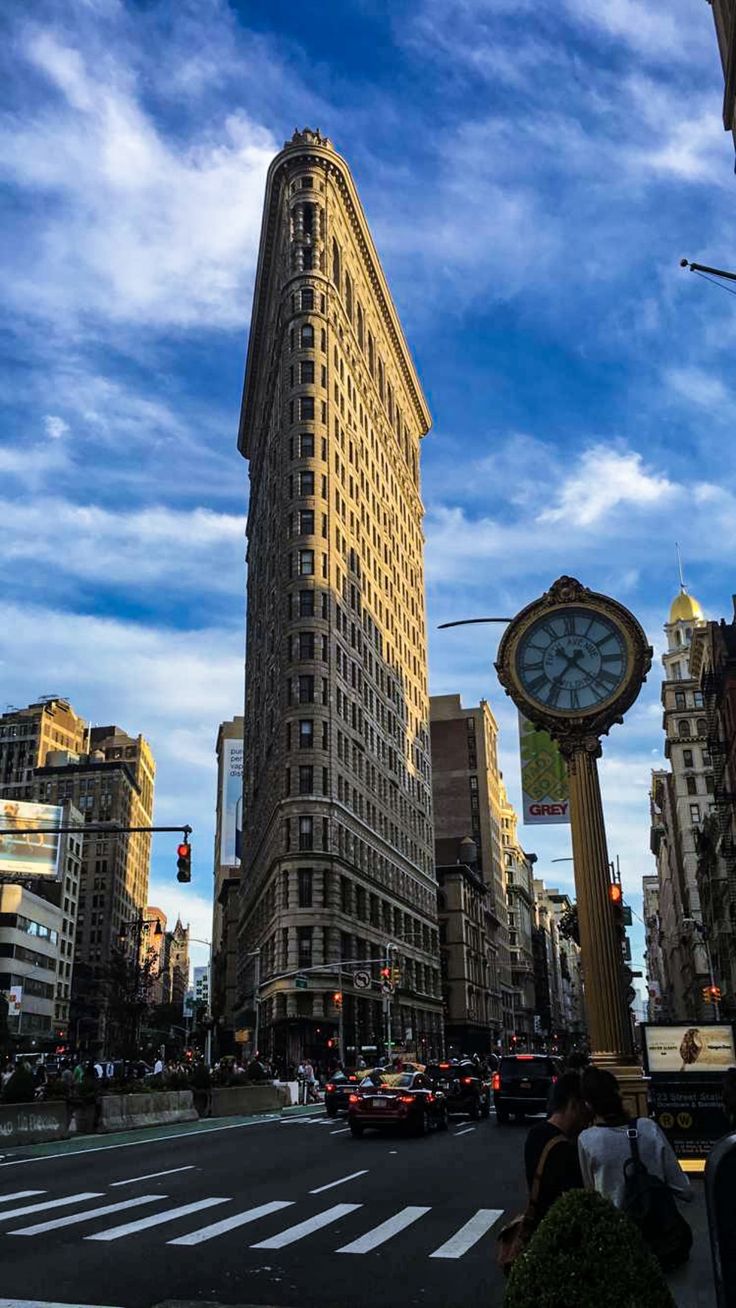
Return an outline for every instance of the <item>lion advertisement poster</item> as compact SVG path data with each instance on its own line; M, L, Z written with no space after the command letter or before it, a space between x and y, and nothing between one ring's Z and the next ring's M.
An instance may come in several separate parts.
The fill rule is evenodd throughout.
M567 768L556 743L546 731L539 729L521 714L519 714L521 773L524 824L570 824Z

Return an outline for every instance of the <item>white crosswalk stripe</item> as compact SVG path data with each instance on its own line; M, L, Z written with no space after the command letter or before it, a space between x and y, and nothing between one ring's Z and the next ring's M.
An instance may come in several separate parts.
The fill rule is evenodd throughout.
M43 1190L33 1190L31 1189L0 1196L0 1204L40 1195L41 1195L47 1192Z
M54 1219L8 1232L11 1236L31 1236L85 1222L120 1211L165 1199L166 1195L144 1195L133 1199L106 1205L96 1208L86 1209L81 1212ZM153 1220L148 1216L147 1221Z
M248 1224L272 1213L293 1205L294 1201L273 1201L248 1210L241 1212L178 1238L168 1241L170 1245L183 1246L197 1245L243 1225Z
M352 1242L338 1249L338 1253L364 1254L383 1244L430 1211L430 1207L422 1206L407 1206L399 1212Z
M81 1192L63 1198L24 1206L6 1211L0 1211L0 1221L37 1212L80 1203L90 1199L102 1197L101 1192Z
M187 1215L230 1201L226 1198L218 1197L212 1197L179 1206L179 1207L154 1214L149 1214L143 1219L122 1224L85 1237L87 1240L102 1241L112 1241L135 1233L140 1230L147 1230L151 1227L173 1221Z
M430 1258L451 1259L457 1259L461 1257L481 1239L483 1235L495 1225L503 1214L503 1210L496 1210L480 1209L449 1239L431 1254Z
M251 1246L258 1249L280 1249L306 1237L314 1231L318 1230L337 1221L342 1217L360 1208L362 1204L339 1204L294 1226L289 1228L277 1235Z

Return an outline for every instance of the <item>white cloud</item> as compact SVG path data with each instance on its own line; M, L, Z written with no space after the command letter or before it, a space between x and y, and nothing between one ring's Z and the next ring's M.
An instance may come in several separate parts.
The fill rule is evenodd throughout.
M265 173L276 146L272 134L240 112L228 114L200 134L183 140L166 136L146 111L131 69L109 59L96 62L52 32L44 29L28 38L23 53L35 70L42 73L59 98L39 113L6 120L0 127L0 173L35 200L42 225L29 231L33 247L32 270L8 263L6 292L20 305L50 315L93 317L158 326L229 326L242 324L257 249Z
M649 508L673 497L678 489L665 475L648 471L644 466L642 456L636 452L618 452L600 444L587 450L581 456L579 467L564 483L557 494L557 504L539 514L539 522L566 522L574 526L590 527L616 509L628 506Z
M714 411L721 410L724 417L730 417L732 402L730 393L722 381L715 373L693 365L688 367L672 368L666 371L664 378L665 384L679 396L694 404Z
M69 432L69 424L62 418L57 415L51 415L49 414L44 416L44 425L47 436L53 440L59 440Z
M670 0L666 7L659 5L653 6L646 0L565 0L567 10L585 27L596 28L616 40L622 41L642 56L659 61L682 60L689 58L694 47L702 47L706 38L703 29L706 23L695 18L690 0ZM715 41L712 29L707 35Z
M55 571L108 586L148 588L166 579L168 588L179 591L194 582L201 586L205 577L208 589L236 594L243 591L244 522L240 516L217 513L207 508L181 509L153 506L130 510L111 511L94 504L76 504L67 500L38 497L32 501L0 501L0 516L6 536L3 561L15 571L21 562L47 567L50 577Z

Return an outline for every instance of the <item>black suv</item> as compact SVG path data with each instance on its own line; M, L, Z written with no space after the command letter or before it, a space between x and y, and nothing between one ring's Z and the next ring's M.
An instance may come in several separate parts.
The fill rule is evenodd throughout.
M454 1059L426 1066L426 1074L435 1086L443 1089L448 1113L467 1113L472 1120L490 1117L490 1089L477 1065L470 1060Z
M351 1071L337 1071L328 1081L325 1086L324 1097L325 1108L327 1116L334 1118L341 1109L347 1111L349 1105L348 1098L349 1094L355 1090L361 1078L364 1074Z
M557 1060L545 1054L519 1054L502 1056L498 1071L494 1073L492 1080L493 1094L497 1124L502 1125L508 1122L510 1113L521 1119L524 1115L546 1111L551 1088L560 1073L560 1066Z

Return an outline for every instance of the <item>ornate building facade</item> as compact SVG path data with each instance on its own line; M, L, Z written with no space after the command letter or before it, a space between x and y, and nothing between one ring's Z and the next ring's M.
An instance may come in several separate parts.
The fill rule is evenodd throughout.
M342 1020L347 1056L383 1045L388 1034L379 988L381 959L395 946L402 981L391 1006L393 1043L428 1053L440 1047L441 999L432 818L419 444L431 424L429 413L348 165L319 132L298 131L272 163L268 176L239 434L239 450L249 461L247 644L237 1026L252 1027L258 1002L261 1049L288 1059L324 1056ZM364 962L372 987L358 991L352 983L353 960Z
M704 619L699 605L683 586L671 605L669 620L665 625L667 648L663 655L664 677L662 688L664 751L670 767L652 772L651 805L651 848L656 860L659 895L660 944L665 983L672 1017L677 1020L706 1020L712 1013L702 994L710 980L707 953L699 926L702 922L697 874L699 833L713 801L713 774L702 690L689 668L691 644Z

